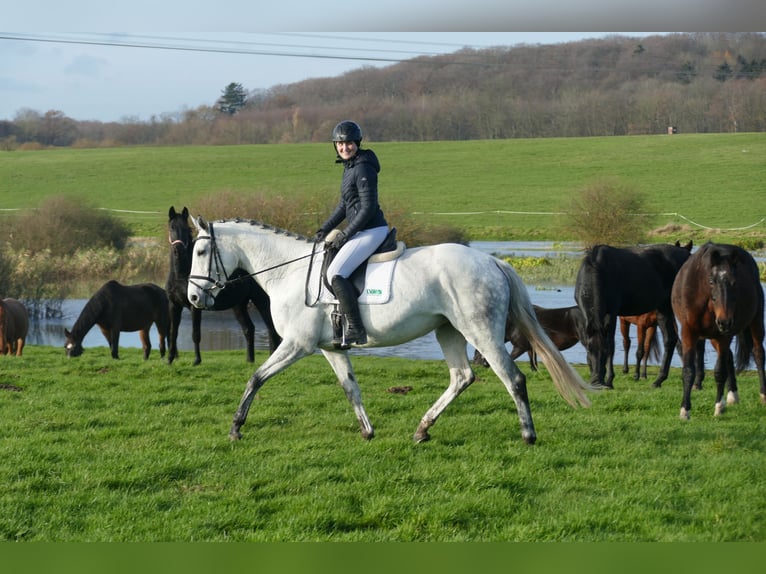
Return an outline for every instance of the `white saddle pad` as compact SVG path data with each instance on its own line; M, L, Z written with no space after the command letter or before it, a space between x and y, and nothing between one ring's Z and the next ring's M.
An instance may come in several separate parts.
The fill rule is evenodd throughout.
M364 288L359 298L359 303L369 305L382 304L388 302L391 296L391 289L394 270L398 259L379 262L369 262L366 269ZM307 291L307 303L311 306L317 303L330 304L337 303L337 299L329 291L319 279L320 270L316 265L312 272L312 278L309 283ZM319 293L316 292L319 287Z

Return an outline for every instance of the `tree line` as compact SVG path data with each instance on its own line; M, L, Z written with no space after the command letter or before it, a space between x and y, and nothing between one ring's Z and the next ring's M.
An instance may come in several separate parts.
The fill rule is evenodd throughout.
M65 146L251 144L328 141L333 124L350 117L362 124L370 139L378 141L416 141L624 135L666 133L669 127L683 133L758 132L766 130L766 33L710 33L705 32L629 37L618 35L558 44L501 46L484 49L463 49L448 55L415 58L382 68L363 67L334 78L317 78L248 93L241 82L227 84L215 103L143 120L127 118L120 122L76 121L58 110L20 110L12 120L0 120L0 147Z

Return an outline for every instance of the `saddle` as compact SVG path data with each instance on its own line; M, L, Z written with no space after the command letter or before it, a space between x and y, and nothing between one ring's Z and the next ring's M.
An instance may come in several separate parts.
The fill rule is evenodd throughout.
M394 226L389 232L383 241L373 254L358 267L354 271L349 278L356 291L358 297L364 290L367 267L369 263L377 263L394 260L400 256L405 250L405 243L397 241L396 236L397 230ZM321 275L325 288L334 296L335 294L325 272L339 250L328 246L325 252L321 271ZM339 230L333 230L328 235L326 239L326 243L330 243Z

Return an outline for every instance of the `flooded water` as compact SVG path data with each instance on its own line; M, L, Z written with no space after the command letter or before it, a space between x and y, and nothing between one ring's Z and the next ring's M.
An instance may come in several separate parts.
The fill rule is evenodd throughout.
M232 311L203 312L201 346L201 351L245 349L246 342ZM31 322L27 345L61 346L63 355L64 329L71 328L87 300L66 300L62 308L63 318ZM563 255L577 257L582 255L581 248L575 244L554 244L550 242L474 242L472 246L486 252L501 255L552 257ZM425 336L405 344L387 348L351 350L351 354L437 360L444 359L433 332ZM527 289L533 304L548 308L574 306L574 285L542 285L528 284ZM178 346L180 351L194 351L191 335L191 312L184 310L179 331ZM269 349L266 329L257 312L253 308L251 315L256 327L256 349L263 350ZM579 344L562 352L564 356L572 364L586 364L586 353L584 347ZM85 349L93 347L107 347L106 341L97 326L88 333L83 341ZM140 348L141 344L137 333L124 332L120 337L120 347ZM618 332L616 344L615 365L622 365L623 357L622 342ZM633 340L630 353L630 365L635 363L635 328L631 328L631 335ZM151 339L154 353L159 346L156 330L152 328ZM708 341L706 357L716 357ZM681 367L678 355L674 354L672 366ZM469 347L469 356L473 356L473 349Z

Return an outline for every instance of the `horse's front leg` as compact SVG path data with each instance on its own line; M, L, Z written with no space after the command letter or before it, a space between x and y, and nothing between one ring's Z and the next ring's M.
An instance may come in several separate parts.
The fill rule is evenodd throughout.
M198 307L191 306L190 308L192 316L192 339L194 348L195 358L193 365L197 367L201 362L200 344L201 338L201 320L202 312Z
M704 361L705 345L706 339L699 339L696 346L696 370L692 388L695 390L702 390L702 385L705 375L705 365Z
M100 326L100 329L107 341L110 349L111 355L113 359L119 359L119 335L120 333L119 328L115 327L108 328Z
M714 379L716 383L716 396L714 412L714 416L719 416L724 412L726 404L723 399L727 383L731 392L733 390L736 399L737 384L736 386L736 376L734 370L734 365L733 354L730 347L730 339L720 340L713 339L711 342L716 351L718 356L714 370Z
M689 420L691 408L691 394L692 386L695 376L695 362L696 347L690 344L684 346L682 354L682 371L683 393L681 407L679 416L681 420Z
M374 430L371 424L362 402L360 389L354 373L352 365L345 351L331 351L323 350L322 353L330 364L337 377L339 382L343 389L347 398L351 404L360 426L361 433L363 438L368 440L374 438Z
M171 302L169 305L169 310L170 320L168 338L168 363L172 364L174 360L178 357L177 343L178 333L180 325L183 306Z
M283 341L280 345L255 372L251 377L248 382L233 420L229 434L230 440L238 440L242 437L240 430L247 418L248 412L256 393L268 379L280 372L298 360L310 354L314 349L289 341Z

